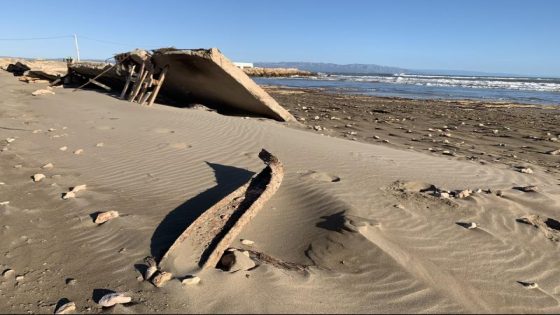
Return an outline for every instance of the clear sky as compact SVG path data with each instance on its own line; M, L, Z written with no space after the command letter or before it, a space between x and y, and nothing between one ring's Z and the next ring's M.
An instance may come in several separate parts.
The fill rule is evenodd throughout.
M555 76L560 77L560 1L554 0L501 1L497 0L448 0L444 1L416 0L389 0L385 1L363 0L283 0L279 1L249 0L168 1L164 0L104 1L45 1L3 0L0 21L0 55L54 58L74 55L73 38L66 38L7 42L6 38L28 38L62 36L77 33L82 58L106 59L116 53L137 47L154 48L169 46L180 48L198 48L217 47L234 61L308 61L342 63L370 63L414 69L451 69Z

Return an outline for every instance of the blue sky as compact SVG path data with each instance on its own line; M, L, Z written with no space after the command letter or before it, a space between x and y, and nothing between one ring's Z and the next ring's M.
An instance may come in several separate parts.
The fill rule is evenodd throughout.
M560 76L560 1L552 0L521 1L509 0L462 1L456 0L441 1L419 0L402 1L344 0L335 1L293 0L274 1L260 0L168 1L164 0L142 1L44 1L2 0L3 13L0 19L0 39L48 37L78 34L82 59L87 58L105 59L118 52L137 47L150 48L173 46L180 48L218 47L233 61L304 61L345 63L371 63L415 69L451 69L556 76ZM74 55L73 40L68 38L46 40L12 41L0 40L0 55L49 58Z

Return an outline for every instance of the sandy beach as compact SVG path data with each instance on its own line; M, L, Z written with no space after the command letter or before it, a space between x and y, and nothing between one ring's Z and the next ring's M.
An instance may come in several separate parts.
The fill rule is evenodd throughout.
M0 313L52 313L63 298L74 302L78 313L106 312L99 304L100 296L109 291L126 293L133 301L108 310L117 313L449 313L560 313L560 193L559 156L548 153L560 149L560 112L557 108L435 101L417 101L334 94L310 90L267 89L301 124L238 116L225 116L211 111L157 105L144 107L95 91L54 88L55 95L31 96L32 92L47 85L20 82L9 73L0 70L0 273ZM232 273L211 268L197 274L200 284L181 284L182 273L159 289L143 278L144 257L161 255L192 220L264 168L257 155L264 147L284 163L284 178L278 191L240 234L232 247L260 252L301 269L290 269L264 263ZM116 210L121 215L103 224L94 223L96 213ZM61 198L79 184L88 186L67 200ZM35 183L35 174L45 175Z

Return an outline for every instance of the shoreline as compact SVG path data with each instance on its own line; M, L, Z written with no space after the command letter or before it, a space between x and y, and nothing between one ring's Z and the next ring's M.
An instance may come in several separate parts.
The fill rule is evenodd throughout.
M446 155L459 160L465 159L488 163L502 164L512 167L523 164L544 168L551 173L560 174L560 164L557 156L548 153L560 148L560 106L548 105L518 104L507 102L488 102L469 100L421 100L393 97L383 97L332 92L319 89L299 88L294 89L275 86L265 86L264 89L288 109L305 128L315 133L367 143L376 143L434 155Z

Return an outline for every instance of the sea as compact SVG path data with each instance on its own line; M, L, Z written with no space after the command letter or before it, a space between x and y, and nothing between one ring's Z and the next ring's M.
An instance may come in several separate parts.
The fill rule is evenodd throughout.
M560 78L520 77L494 76L463 76L407 74L369 75L324 74L320 73L316 76L302 77L254 78L257 83L263 85L272 85L293 88L318 88L333 92L342 93L360 94L387 97L397 97L415 99L438 99L455 100L459 99L487 101L507 102L525 104L560 105Z

